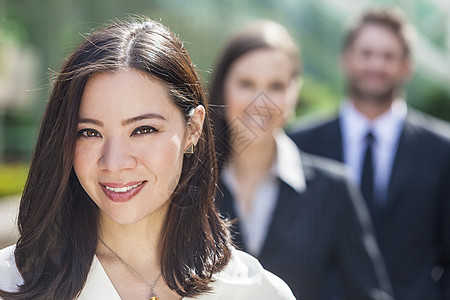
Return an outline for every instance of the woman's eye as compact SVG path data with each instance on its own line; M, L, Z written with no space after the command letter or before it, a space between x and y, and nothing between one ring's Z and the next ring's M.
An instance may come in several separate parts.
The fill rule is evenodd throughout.
M284 91L285 89L285 85L283 83L279 82L271 84L269 89L273 91Z
M244 89L249 89L253 87L253 83L250 80L242 79L238 81L238 84L237 82L239 88Z
M137 127L133 132L132 135L143 135L148 134L159 131L154 128L155 127L147 126Z
M101 137L100 133L96 130L92 129L83 129L79 131L78 134L79 137L89 137L87 138L96 137Z

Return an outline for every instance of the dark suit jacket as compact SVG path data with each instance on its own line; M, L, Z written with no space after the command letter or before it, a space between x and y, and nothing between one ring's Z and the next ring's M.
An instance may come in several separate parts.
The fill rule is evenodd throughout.
M400 138L389 185L386 204L382 207L369 207L380 249L385 261L393 288L395 298L401 300L430 299L450 299L450 126L410 109ZM303 151L338 160L343 162L343 145L339 118L293 133L291 137Z
M349 185L345 177L342 165L329 160L301 153L302 162L306 180L306 190L300 193L281 180L278 199L265 242L258 258L264 267L286 281L297 298L304 300L324 299L324 284L331 268L335 267L343 281L343 290L348 299L362 300L367 299L389 299L390 285L386 278L386 271L372 232L372 227L367 209L357 189ZM220 212L231 219L236 218L232 195L223 183L219 183L219 188L216 199ZM246 250L239 234L239 221L234 228L237 233L235 240L238 248Z

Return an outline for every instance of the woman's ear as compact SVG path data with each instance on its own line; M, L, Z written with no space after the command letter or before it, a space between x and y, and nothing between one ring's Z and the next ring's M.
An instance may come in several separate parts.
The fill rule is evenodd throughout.
M189 121L188 124L188 137L186 141L187 143L186 147L187 147L192 144L192 145L196 146L201 135L205 118L205 109L203 105L198 105L198 106L194 108Z

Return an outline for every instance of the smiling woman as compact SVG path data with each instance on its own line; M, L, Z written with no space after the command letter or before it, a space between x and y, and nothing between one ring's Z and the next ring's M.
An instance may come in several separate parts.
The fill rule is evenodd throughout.
M110 73L98 73L91 77L85 87L80 106L78 129L78 137L75 149L74 162L74 169L81 184L90 197L101 209L101 221L104 215L119 224L154 221L156 215L165 216L169 204L168 200L176 187L172 182L177 182L182 169L183 151L191 144L197 144L199 131L202 127L205 111L203 105L198 105L190 118L190 123L196 131L185 129L183 116L175 104L170 101L167 90L162 82L141 71L126 69Z
M20 238L16 245L0 251L0 299L176 299L192 297L199 299L294 299L293 295L285 283L261 267L257 260L233 248L229 235L228 223L220 218L214 203L216 176L215 154L206 101L198 76L188 55L179 39L162 24L149 20L116 23L91 34L69 57L56 79L43 120L28 178L21 202L18 220Z

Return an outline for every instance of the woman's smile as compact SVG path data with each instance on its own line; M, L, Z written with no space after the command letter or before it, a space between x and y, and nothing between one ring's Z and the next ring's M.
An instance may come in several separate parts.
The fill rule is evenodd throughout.
M126 202L130 200L142 190L147 182L148 181L140 181L138 182L131 182L123 184L117 183L99 183L103 191L108 198L114 202Z

